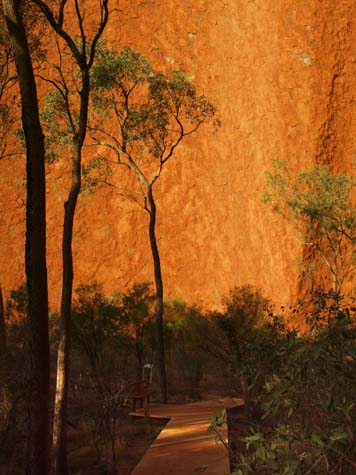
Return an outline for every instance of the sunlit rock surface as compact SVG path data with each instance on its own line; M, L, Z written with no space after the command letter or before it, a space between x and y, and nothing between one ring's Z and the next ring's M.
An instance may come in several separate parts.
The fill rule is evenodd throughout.
M356 109L355 22L356 1L350 0L204 0L126 1L116 2L119 10L112 14L106 37L123 47L129 45L145 54L155 67L165 70L182 68L191 72L199 91L207 95L218 108L223 126L216 132L207 126L186 141L166 168L157 187L158 225L157 231L161 253L166 297L178 297L190 303L201 303L207 307L215 307L231 286L250 283L258 287L280 305L294 299L303 287L295 261L301 251L296 232L261 203L266 171L275 158L286 159L294 170L298 170L317 161L327 161L334 169L344 171L350 168L355 152ZM80 197L74 235L75 285L95 281L102 282L107 293L131 286L134 281L153 280L148 240L147 215L137 205L123 198L118 189L104 188L92 195L84 194ZM23 281L24 227L24 164L18 159L0 161L1 202L0 207L0 280L6 293ZM67 190L65 166L60 162L48 169L48 273L51 305L58 308L60 298L62 209ZM122 183L135 182L134 178L122 177Z

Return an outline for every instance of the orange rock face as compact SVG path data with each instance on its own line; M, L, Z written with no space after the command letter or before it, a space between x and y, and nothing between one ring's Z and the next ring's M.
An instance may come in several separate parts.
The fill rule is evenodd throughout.
M158 234L166 296L214 307L232 286L249 283L258 287L277 303L289 303L297 294L301 285L295 259L301 252L296 231L260 203L265 181L264 174L275 158L286 159L292 168L298 170L318 161L329 162L335 170L347 170L351 165L355 152L356 108L355 24L356 1L352 0L186 0L149 1L128 0L118 2L120 10L112 14L105 38L123 47L129 45L146 55L154 66L163 70L184 69L191 72L198 91L207 95L218 108L223 126L216 132L205 126L185 142L166 168L157 186ZM147 216L138 206L122 198L116 189L105 188L92 195L82 194L79 200L74 239L75 283L102 282L107 293L130 286L134 281L153 280L151 258L148 242ZM0 162L1 201L0 206L0 279L5 293L23 281L24 227L24 165L19 159ZM63 162L48 169L48 267L50 299L53 307L58 308L60 299L62 210L68 183Z

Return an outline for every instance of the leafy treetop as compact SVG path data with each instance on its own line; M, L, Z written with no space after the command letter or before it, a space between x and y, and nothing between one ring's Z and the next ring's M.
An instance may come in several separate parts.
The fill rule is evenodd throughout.
M276 162L272 173L267 173L267 191L264 196L264 202L270 204L274 211L282 215L296 224L303 238L303 243L315 249L333 277L333 290L339 292L344 281L354 271L356 236L356 216L355 193L356 180L354 175L333 174L324 165L317 165L307 171L299 173L293 178L286 165L280 162Z
M187 73L179 70L165 74L154 70L144 56L130 48L123 49L120 53L110 49L102 43L98 52L97 61L92 71L93 103L97 114L91 125L91 133L95 143L105 147L113 153L116 163L124 165L137 174L142 186L153 185L161 173L164 164L168 161L183 138L195 132L203 123L214 119L216 110L204 95L198 95ZM103 123L103 113L106 118L105 127Z

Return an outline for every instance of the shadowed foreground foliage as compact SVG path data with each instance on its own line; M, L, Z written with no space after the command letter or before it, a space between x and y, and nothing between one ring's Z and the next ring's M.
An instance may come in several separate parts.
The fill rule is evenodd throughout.
M207 314L178 300L165 302L165 334L168 374L170 378L170 401L187 402L206 397L210 392L238 396L243 394L247 402L245 415L238 422L240 438L238 454L230 447L236 474L289 475L320 474L354 474L355 464L356 411L354 399L356 388L356 309L331 293L315 293L311 306L300 308L311 330L304 336L287 327L282 316L275 316L266 297L249 285L233 289L226 298L221 312ZM73 316L73 356L69 403L70 463L82 468L82 473L115 473L125 458L125 443L137 429L130 425L127 415L130 409L127 399L132 381L136 381L141 363L152 362L154 346L154 320L153 297L148 283L136 284L126 292L106 297L100 285L94 283L77 288ZM27 293L22 288L12 293L6 304L7 347L1 370L2 382L0 412L1 421L0 442L1 454L0 465L6 475L21 473L25 462L16 455L26 446L26 413L25 398L27 374L23 359L26 349L26 332L23 324ZM54 313L50 321L52 349L58 344L58 318ZM215 417L211 430L217 434L225 422L225 417ZM85 452L91 461L91 470L85 468ZM158 381L154 374L154 387Z
M271 316L271 321L265 327L260 326L255 333L250 334L244 344L249 346L249 356L241 360L241 372L245 374L255 374L255 380L249 388L253 396L253 412L247 411L234 427L239 430L239 439L233 438L230 448L236 475L245 475L253 473L264 475L279 474L297 475L314 474L354 474L356 465L355 439L356 435L356 407L354 397L356 389L356 308L343 305L342 299L333 292L327 293L320 292L315 295L313 309L304 312L310 326L310 333L303 335L287 328L280 318ZM221 428L225 423L225 418L215 416L211 429L221 441ZM259 388L258 392L253 392L254 387Z

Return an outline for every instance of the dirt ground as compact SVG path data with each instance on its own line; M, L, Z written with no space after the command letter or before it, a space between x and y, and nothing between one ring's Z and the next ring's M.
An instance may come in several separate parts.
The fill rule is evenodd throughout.
M163 428L165 424L156 423L143 420L132 420L128 417L120 424L119 435L117 445L118 462L117 467L117 473L121 475L130 475L133 469L141 459L145 452ZM96 451L90 439L91 437L85 429L76 430L72 428L70 432L72 450L70 451L69 460L73 475L109 475L103 456L103 460L99 462Z

